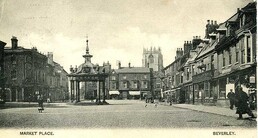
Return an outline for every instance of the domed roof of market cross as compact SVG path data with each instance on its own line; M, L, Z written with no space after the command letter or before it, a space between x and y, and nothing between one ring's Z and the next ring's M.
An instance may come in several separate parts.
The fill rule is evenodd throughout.
M88 74L97 74L97 71L96 70L98 66L93 64L92 62L91 64L91 59L93 56L89 54L89 49L88 42L90 41L86 40L86 54L82 56L85 58L85 62L80 65L75 73L76 74L82 74L80 73L85 74L83 73Z

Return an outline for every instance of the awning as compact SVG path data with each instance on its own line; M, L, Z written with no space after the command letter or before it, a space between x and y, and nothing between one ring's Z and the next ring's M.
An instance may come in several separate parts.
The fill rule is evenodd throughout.
M120 95L118 94L120 94L119 91L109 91L109 95L114 94Z
M166 93L175 92L176 89L171 89L173 90L167 90L162 92L162 93Z
M132 95L140 95L140 91L129 91L129 94Z

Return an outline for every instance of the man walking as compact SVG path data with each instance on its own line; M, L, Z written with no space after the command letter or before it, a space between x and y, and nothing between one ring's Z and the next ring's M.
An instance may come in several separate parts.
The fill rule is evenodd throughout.
M236 91L236 96L235 94L237 102L237 107L236 114L239 114L239 118L237 119L242 119L242 117L243 119L242 114L246 114L246 113L253 118L255 118L255 117L248 105L248 97L247 93L245 93L242 89L242 87L238 87Z
M230 109L233 110L235 102L235 94L231 88L230 91L227 95L228 98L230 102Z

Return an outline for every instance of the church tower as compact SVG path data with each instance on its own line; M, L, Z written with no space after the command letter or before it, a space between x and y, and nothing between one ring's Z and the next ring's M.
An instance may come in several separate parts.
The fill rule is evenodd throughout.
M143 48L143 54L142 63L142 67L154 68L153 69L153 71L158 72L162 70L163 68L163 55L162 55L160 47L156 48L157 47L152 47L149 49Z

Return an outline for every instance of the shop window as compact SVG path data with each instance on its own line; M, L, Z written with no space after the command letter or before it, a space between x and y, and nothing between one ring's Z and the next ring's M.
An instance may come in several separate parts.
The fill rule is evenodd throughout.
M226 86L227 82L226 84L226 79L223 79L219 80L219 97L224 99L225 97L226 99Z
M209 84L209 82L204 82L204 87L205 97L210 97Z

